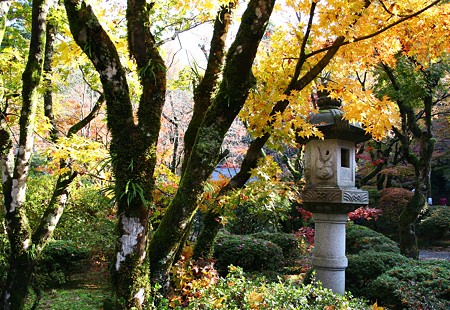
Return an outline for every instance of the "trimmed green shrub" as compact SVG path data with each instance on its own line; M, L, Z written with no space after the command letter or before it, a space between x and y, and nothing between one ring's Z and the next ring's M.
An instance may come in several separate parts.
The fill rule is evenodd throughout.
M445 240L450 238L450 207L444 206L430 206L428 215L422 219L419 223L418 228L418 234L420 238L424 241L428 243L433 243L440 240Z
M391 252L376 252L371 250L369 251L363 251L358 254L352 254L347 256L348 260L348 266L346 270L346 290L351 292L357 296L367 296L367 289L368 285L378 277L390 269L397 265L401 265L406 264L409 260L408 258L400 254Z
M228 265L240 266L246 271L277 270L282 264L284 259L282 249L273 242L245 235L230 235L222 234L215 240L214 251L214 258L217 259L217 269L222 274L226 273Z
M382 234L372 230L366 227L349 223L347 227L346 236L346 254L357 254L363 251L388 252L396 253L400 253L397 243Z
M231 266L229 274L225 279L221 278L216 285L201 289L196 292L198 297L190 302L187 309L214 309L218 308L225 309L316 309L372 309L363 300L354 298L348 295L344 296L335 294L317 284L304 285L284 282L275 282L269 283L262 279L250 280L243 275L242 269Z
M442 260L435 260L419 261L411 260L406 263L393 268L379 277L370 284L367 290L367 297L378 301L378 303L391 309L450 309L450 262Z
M35 286L40 289L55 287L65 283L70 275L81 272L85 265L84 263L90 254L87 248L77 246L74 242L66 240L55 240L48 243L41 254L39 261L34 274Z
M290 233L275 233L261 232L250 235L252 237L269 241L279 246L282 250L284 258L286 263L295 261L295 259L299 258L302 254L306 252L306 244L304 240L298 236Z

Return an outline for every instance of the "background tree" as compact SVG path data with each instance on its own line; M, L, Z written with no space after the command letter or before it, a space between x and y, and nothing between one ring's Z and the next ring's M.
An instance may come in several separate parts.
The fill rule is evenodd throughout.
M48 80L52 73L52 62L55 31L55 24L49 27L47 22L48 8L48 3L44 1L35 1L32 6L31 38L29 44L28 60L22 76L22 90L21 95L22 105L18 108L21 112L19 122L18 142L15 138L14 120L9 117L13 111L7 100L3 102L3 107L1 135L2 139L0 142L2 146L1 161L4 173L2 190L4 195L6 229L11 249L9 260L9 269L1 300L3 309L22 309L25 301L35 265L50 238L63 212L68 193L67 188L77 175L77 171L72 168L71 162L67 160L67 156L56 158L60 171L59 176L54 186L53 193L40 218L36 227L31 227L25 207L25 197L28 175L32 156L36 124L39 117L36 111L39 101L43 99L45 103L45 115L49 118L51 139L55 145L60 135L58 131L53 113L52 89ZM94 118L99 109L100 105L86 117L69 129L68 138L73 136ZM45 72L46 78L46 86L43 98L39 95L38 88ZM8 50L10 42L6 42L4 49Z
M423 65L412 57L400 56L394 69L382 62L382 70L379 71L377 87L380 96L387 95L397 103L402 119L401 126L393 129L396 137L401 141L402 156L415 168L414 195L402 212L399 219L400 248L403 255L418 259L418 246L415 234L415 222L418 216L425 206L428 197L431 197L431 161L436 141L432 127L433 107L440 103L442 98L446 97L448 86L444 81L449 72L448 60L435 61Z

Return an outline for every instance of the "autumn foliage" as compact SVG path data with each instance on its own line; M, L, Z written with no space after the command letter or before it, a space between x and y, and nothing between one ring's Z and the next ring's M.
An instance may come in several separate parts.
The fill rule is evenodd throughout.
M403 209L412 197L413 196L413 192L409 190L401 188L387 188L382 190L379 203L379 207L382 211L383 219L394 225L398 224L399 216Z

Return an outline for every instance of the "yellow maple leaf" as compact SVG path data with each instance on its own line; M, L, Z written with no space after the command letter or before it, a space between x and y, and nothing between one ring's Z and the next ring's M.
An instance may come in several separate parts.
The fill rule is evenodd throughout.
M262 293L258 293L258 292L253 291L248 295L248 299L251 304L252 307L259 304L263 301L264 297Z
M383 310L386 308L382 307L379 307L376 301L372 306L372 310Z

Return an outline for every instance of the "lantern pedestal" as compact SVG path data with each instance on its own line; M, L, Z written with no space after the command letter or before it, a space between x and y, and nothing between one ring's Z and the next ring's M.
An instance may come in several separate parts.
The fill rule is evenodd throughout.
M345 294L345 269L347 266L347 259L345 255L345 233L347 218L347 214L335 214L313 213L313 218L315 222L315 242L314 255L312 261L313 266L316 272L316 277L318 281L322 282L323 286L330 289L335 293L341 294Z

